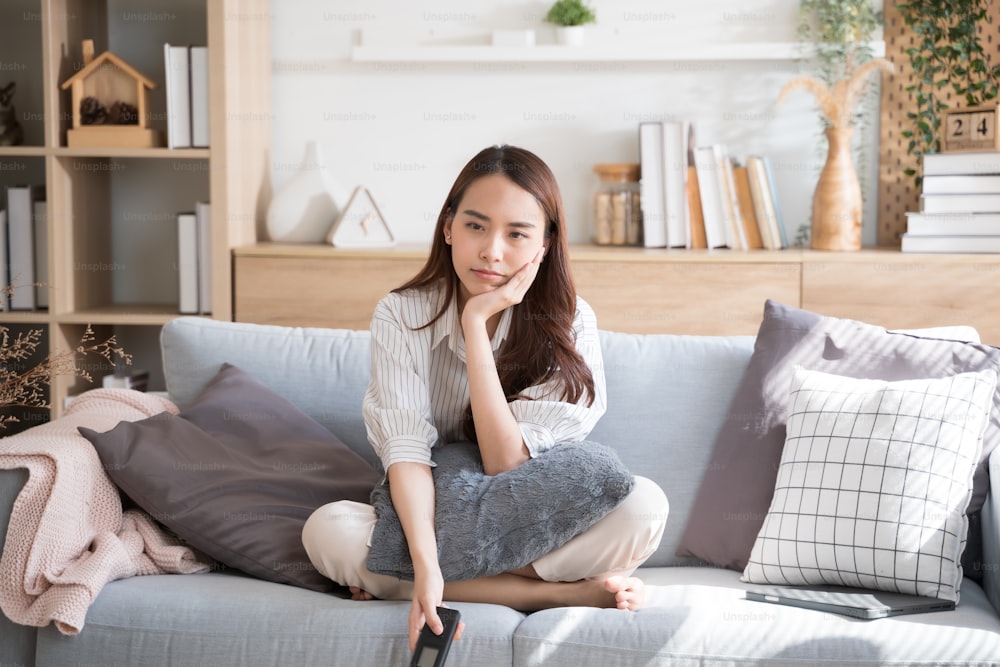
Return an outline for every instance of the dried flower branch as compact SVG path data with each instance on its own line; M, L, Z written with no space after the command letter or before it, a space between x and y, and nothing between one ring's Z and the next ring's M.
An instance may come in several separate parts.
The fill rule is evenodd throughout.
M876 58L855 69L850 67L852 74L837 81L831 86L816 77L805 75L796 76L785 84L781 90L775 104L780 105L791 91L800 87L805 89L813 94L824 119L831 127L840 128L852 127L855 107L870 83L870 75L877 70L893 73L895 68L891 62L883 58Z
M34 355L43 338L43 331L32 329L12 336L9 328L0 326L0 407L22 407L48 409L52 407L46 396L46 389L56 375L73 375L92 383L93 379L86 369L80 368L77 363L79 357L96 354L112 364L119 361L130 366L133 358L119 346L114 335L99 343L92 327L88 325L74 350L51 353L41 362L29 368L24 368L25 363ZM14 415L0 415L0 430L20 420Z

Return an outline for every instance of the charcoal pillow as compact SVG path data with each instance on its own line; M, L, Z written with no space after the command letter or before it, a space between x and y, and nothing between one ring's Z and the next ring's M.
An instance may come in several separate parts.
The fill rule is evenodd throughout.
M434 447L435 521L440 567L445 581L458 581L508 572L523 567L569 541L609 513L631 492L635 480L611 448L594 442L582 441L557 446L511 470L492 477L484 474L477 446L467 441ZM366 565L370 571L412 581L414 574L405 536L392 504L387 484L377 486L372 494L372 502L378 516Z
M721 567L743 570L770 505L786 431L788 389L796 366L849 377L888 380L941 378L968 371L1000 370L1000 350L989 345L922 337L906 333L896 333L861 322L824 316L768 300L749 364L718 435L677 552L680 556L694 556ZM968 510L971 525L976 525L988 488L987 457L1000 441L1000 394L996 395L987 428ZM979 537L970 530L970 546Z
M965 513L996 388L997 374L991 370L927 380L887 381L855 379L796 368L790 392L787 436L780 460L774 497L741 579L747 583L789 585L835 585L867 588L958 601L962 572L960 557L965 547L967 520Z
M166 413L135 422L123 422L104 434L80 427L80 432L93 443L110 477L129 498L194 548L224 564L261 579L322 591L331 589L333 584L313 568L301 542L302 525L313 511L325 503L345 499L366 502L379 477L375 470L329 431L247 373L226 363L199 396L177 416Z

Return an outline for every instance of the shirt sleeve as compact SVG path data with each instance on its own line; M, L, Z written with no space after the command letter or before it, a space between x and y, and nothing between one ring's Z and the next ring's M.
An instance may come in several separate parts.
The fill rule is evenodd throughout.
M576 337L576 347L591 371L594 382L594 400L589 407L583 399L579 404L556 399L561 395L561 384L555 379L526 389L522 393L531 400L519 399L510 403L511 410L517 421L530 455L534 457L562 442L572 442L585 439L606 410L606 390L604 368L596 319L590 305L578 298L578 306L573 326Z
M363 402L362 410L369 440L387 472L391 464L404 461L422 463L432 466L431 448L438 438L438 432L433 423L430 398L425 380L419 375L412 348L415 338L412 331L407 330L387 298L376 306L371 325L371 376Z

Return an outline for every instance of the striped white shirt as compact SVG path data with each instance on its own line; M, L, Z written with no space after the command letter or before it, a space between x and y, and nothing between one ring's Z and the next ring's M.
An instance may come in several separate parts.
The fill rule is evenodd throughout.
M431 464L431 448L436 445L465 439L462 426L470 396L469 391L464 338L455 302L431 327L415 330L426 323L438 312L443 294L441 290L411 290L401 293L390 293L377 304L371 323L371 376L363 403L363 413L369 440L386 470L394 463L404 461ZM576 347L591 370L595 387L594 401L590 406L560 401L561 385L554 379L521 392L532 400L516 400L508 404L518 423L530 455L534 457L559 443L583 440L606 410L606 386L596 318L589 304L579 297L573 325L576 338ZM509 330L512 308L504 311L491 343L495 355Z

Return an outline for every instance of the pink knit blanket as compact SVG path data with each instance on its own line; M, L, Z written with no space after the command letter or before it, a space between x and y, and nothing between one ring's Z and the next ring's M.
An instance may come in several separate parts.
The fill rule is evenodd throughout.
M167 411L177 414L177 406L161 397L123 389L93 389L76 398L60 418L15 435L0 439L0 469L27 468L28 480L14 503L0 565L0 609L15 623L41 627L53 622L62 634L74 635L81 631L88 608L107 582L131 576L167 573L193 573L209 571L210 565L169 535L145 513L131 510L123 513L118 488L110 481L92 444L76 430L79 425L106 432L123 420L134 421Z

